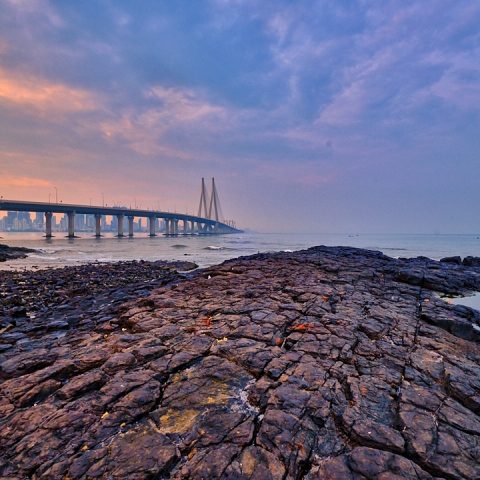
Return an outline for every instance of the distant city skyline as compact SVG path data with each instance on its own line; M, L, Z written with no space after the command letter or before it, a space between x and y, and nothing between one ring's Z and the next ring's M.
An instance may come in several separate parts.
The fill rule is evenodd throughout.
M45 217L43 212L34 213L10 211L11 212L0 212L0 231L9 232L44 232L45 228ZM95 215L77 214L75 217L75 230L78 232L95 232ZM101 220L101 226L103 231L117 233L117 216L102 215ZM52 217L54 231L67 231L67 214L57 214ZM134 232L147 232L147 225L144 219L135 217L134 224ZM165 227L159 219L157 219L157 228L163 229Z
M274 232L471 233L480 232L480 155L480 2L445 0L367 2L363 1L209 0L168 2L30 1L6 0L0 4L0 196L10 199L90 204L117 204L193 213L198 207L201 177L215 176L225 215L241 227Z

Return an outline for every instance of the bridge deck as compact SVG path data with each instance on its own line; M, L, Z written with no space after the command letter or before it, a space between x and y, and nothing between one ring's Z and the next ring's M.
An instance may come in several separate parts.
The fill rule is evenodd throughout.
M122 207L113 207L71 204L7 200L2 199L0 202L0 211L14 211L33 212L75 214L100 215L150 218L151 219L157 218L169 221L174 221L193 222L198 225L201 224L205 227L215 228L218 233L238 233L242 231L226 224L213 219L180 213L151 210L126 208Z

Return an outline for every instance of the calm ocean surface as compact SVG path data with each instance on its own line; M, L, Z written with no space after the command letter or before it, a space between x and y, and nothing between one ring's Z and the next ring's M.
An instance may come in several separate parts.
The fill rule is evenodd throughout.
M227 259L259 252L281 251L288 250L294 251L318 245L338 245L359 247L378 250L392 257L406 257L425 256L436 259L446 256L455 255L465 256L469 255L480 256L480 234L464 235L416 235L406 234L388 235L372 234L358 235L336 234L274 234L252 233L218 236L187 236L169 237L159 236L152 238L140 233L133 239L126 238L118 239L109 234L97 240L88 233L79 234L81 238L69 239L65 238L65 233L58 232L53 239L47 240L42 237L42 233L12 233L0 232L0 242L12 246L22 246L40 250L39 254L32 254L27 258L4 263L0 263L0 270L31 268L57 267L97 261L102 262L139 259L150 260L191 260L203 267L219 263Z

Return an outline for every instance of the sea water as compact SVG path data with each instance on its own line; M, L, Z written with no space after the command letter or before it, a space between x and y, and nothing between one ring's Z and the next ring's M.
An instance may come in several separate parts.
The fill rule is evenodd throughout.
M220 263L228 259L260 252L295 251L318 245L359 247L380 251L391 257L411 257L424 256L437 259L447 256L480 256L480 235L376 234L308 234L248 233L212 236L184 236L168 237L161 235L150 237L145 234L137 234L132 238L117 238L108 233L98 240L90 233L80 233L78 238L68 239L63 232L57 232L52 240L44 238L41 232L17 233L0 232L0 242L12 246L21 246L39 250L23 259L0 263L0 269L23 269L57 267L94 262L108 262L124 260L189 260L203 267Z

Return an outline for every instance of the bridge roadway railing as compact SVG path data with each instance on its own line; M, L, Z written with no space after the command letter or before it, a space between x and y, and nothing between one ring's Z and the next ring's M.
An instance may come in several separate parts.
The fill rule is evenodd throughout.
M0 204L0 211L40 212L45 214L46 238L52 238L52 219L54 213L62 213L67 215L68 237L75 238L75 214L93 215L95 219L95 233L96 237L101 237L101 216L117 216L117 237L124 237L124 218L128 219L128 236L133 237L134 233L134 217L147 218L149 222L149 236L156 236L156 223L158 218L165 221L165 235L190 234L215 234L238 233L242 231L216 220L185 214L160 211L114 207L53 203L6 200L1 199Z

